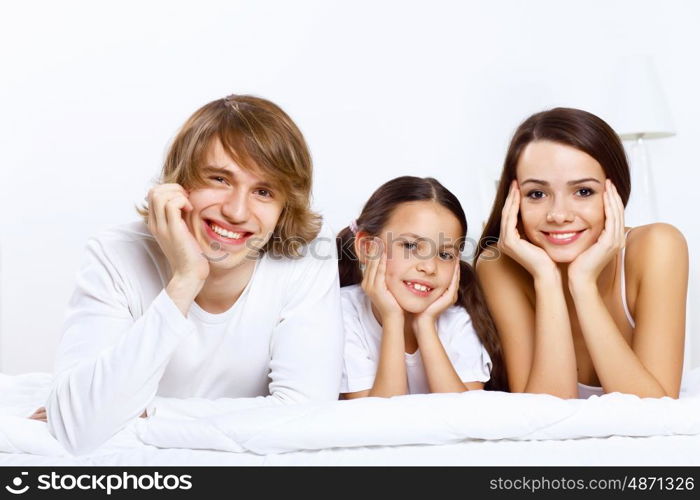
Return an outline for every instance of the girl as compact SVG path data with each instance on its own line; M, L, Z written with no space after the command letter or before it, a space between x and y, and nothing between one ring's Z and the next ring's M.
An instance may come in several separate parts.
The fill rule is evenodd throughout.
M682 234L671 225L658 223L634 228L624 228L624 207L630 195L630 173L621 142L612 129L599 118L582 110L558 108L531 116L516 131L509 148L492 212L482 235L482 245L475 258L477 272L502 342L511 391L520 392L547 393L567 399L619 391L644 397L678 396L683 363L685 309L688 273L688 250Z
M203 106L186 121L167 154L160 184L150 190L142 220L109 229L88 242L86 256L69 307L58 352L56 374L45 412L37 412L36 418L47 417L50 431L75 454L92 450L150 407L154 396L173 398L171 406L185 398L230 398L228 410L309 400L337 400L343 344L337 268L332 235L320 227L320 217L310 210L312 166L304 138L292 120L277 105L257 97L232 95ZM306 251L306 245L315 242L313 254Z
M435 179L404 176L391 180L379 188L365 205L360 217L338 235L339 267L341 278L341 299L345 328L345 360L341 391L347 399L369 396L387 397L409 393L454 392L481 389L488 380L490 388L504 388L505 384L498 341L472 268L459 258L468 231L465 215L457 198Z

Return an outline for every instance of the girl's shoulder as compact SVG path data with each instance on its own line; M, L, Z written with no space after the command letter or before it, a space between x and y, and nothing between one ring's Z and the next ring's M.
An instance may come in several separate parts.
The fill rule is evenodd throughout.
M359 283L354 285L350 285L340 288L340 292L341 304L344 314L351 312L358 313L363 309L366 296Z

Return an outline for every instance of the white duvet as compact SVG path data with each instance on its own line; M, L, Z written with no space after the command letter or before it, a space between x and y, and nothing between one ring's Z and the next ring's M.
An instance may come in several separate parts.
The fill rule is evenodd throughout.
M229 412L227 400L212 401L155 399L156 414L146 419L137 419L122 433L138 436L132 446L218 450L266 455L297 451L363 447L458 443L467 440L555 440L615 436L645 436L700 435L700 368L687 375L681 399L645 399L616 393L584 400L564 400L546 395L512 394L478 391L456 394L413 395L388 399L372 398L324 403L309 403ZM69 455L49 433L46 424L25 418L44 403L52 377L47 374L30 374L11 377L0 374L0 452L56 456Z

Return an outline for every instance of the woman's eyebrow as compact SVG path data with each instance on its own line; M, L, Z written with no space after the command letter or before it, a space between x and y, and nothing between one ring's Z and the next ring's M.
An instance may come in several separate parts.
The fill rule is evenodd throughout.
M600 184L602 183L597 179L593 178L585 178L581 179L567 182L567 185L574 185L589 182L594 182Z
M600 184L602 183L599 180L594 178L585 178L581 179L569 181L568 180L567 185L575 185L587 182L594 182ZM536 179L528 179L519 184L522 185L529 183L532 183L545 186L549 186L549 183L547 181Z
M529 183L532 183L545 186L548 186L549 184L547 181L535 179L528 179L519 184L522 185Z

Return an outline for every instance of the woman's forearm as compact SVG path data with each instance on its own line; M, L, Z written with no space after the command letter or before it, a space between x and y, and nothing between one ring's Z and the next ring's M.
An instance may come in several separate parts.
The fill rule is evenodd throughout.
M599 293L595 283L582 283L570 286L583 336L597 375L605 391L632 394L642 397L659 397L668 396L677 397L677 392L669 394L654 376L646 368L626 341L612 318Z
M531 370L523 392L536 393L546 393L565 398L577 398L577 375L575 354L569 316L560 276L557 272L548 275L535 278L536 305L535 310L535 335Z

